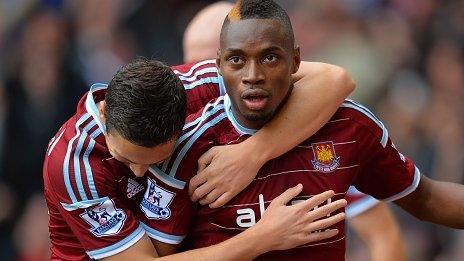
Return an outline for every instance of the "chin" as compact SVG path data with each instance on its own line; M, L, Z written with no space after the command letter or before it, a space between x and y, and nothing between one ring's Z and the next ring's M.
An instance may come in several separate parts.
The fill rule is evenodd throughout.
M249 113L243 116L249 121L256 122L265 122L269 121L272 117L272 113L266 113L262 112L264 113Z

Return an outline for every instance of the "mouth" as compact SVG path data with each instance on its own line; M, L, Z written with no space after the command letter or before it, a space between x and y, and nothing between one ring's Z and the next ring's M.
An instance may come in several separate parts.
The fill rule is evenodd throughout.
M263 110L266 106L269 100L269 95L266 91L258 89L253 89L251 90L247 90L242 93L241 97L244 102L246 107L250 110L254 111L258 111Z

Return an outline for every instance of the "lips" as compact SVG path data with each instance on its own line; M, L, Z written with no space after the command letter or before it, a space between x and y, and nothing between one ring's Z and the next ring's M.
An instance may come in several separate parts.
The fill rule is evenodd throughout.
M269 95L266 91L259 89L251 89L244 91L241 96L242 100L244 101L245 105L249 110L256 111L263 110L266 106L269 99Z

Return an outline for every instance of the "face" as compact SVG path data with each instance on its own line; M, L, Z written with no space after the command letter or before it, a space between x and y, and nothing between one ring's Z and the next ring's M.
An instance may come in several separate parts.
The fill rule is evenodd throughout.
M247 20L231 21L223 33L217 63L226 85L227 92L231 99L235 115L242 124L249 128L260 128L274 115L280 104L284 101L292 87L291 75L297 71L300 62L299 49L288 42L284 29L278 20L268 19L245 19Z
M150 148L140 146L136 145L125 139L116 133L108 133L106 136L106 141L110 154L117 160L127 165L138 178L144 176L150 165L160 163L167 159L171 154L175 144L175 140Z

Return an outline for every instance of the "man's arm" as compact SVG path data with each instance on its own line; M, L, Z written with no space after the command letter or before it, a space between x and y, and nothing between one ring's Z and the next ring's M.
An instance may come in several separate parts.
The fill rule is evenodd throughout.
M464 185L446 182L435 181L422 175L418 186L413 192L406 196L395 201L395 203L414 216L421 220L435 223L455 228L464 229Z
M251 260L259 255L272 250L280 250L289 249L310 242L322 240L336 235L339 231L335 229L325 230L321 232L312 233L318 230L322 230L344 219L344 213L340 213L331 217L327 217L328 214L347 205L345 200L339 200L319 208L314 208L334 195L334 191L328 191L315 196L302 203L290 206L285 206L289 201L300 193L302 189L302 185L300 184L287 190L281 195L273 200L265 212L262 219L254 226L234 237L219 244L199 249L189 251L160 258L160 260ZM127 260L151 260L159 255L148 237L144 236L136 243L124 251L120 253L105 259L110 261ZM164 251L168 251L164 244Z
M393 214L385 203L380 202L371 208L353 217L348 219L350 225L369 248L371 256L371 260L375 261L402 260L406 260L406 253L404 244L398 224L395 219Z
M337 66L321 63L302 62L298 72L294 74L295 86L287 102L275 117L254 135L240 144L213 148L199 159L199 174L192 179L190 183L189 191L194 201L201 199L200 204L208 204L212 207L218 207L224 204L250 184L264 163L285 153L318 131L332 116L346 97L354 90L355 84L353 80L343 68Z

